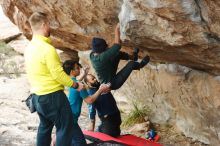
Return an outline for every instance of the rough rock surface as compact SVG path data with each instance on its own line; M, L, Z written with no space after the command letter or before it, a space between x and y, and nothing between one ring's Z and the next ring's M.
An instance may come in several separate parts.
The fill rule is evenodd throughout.
M1 7L0 9L0 27L1 31L0 36L0 41L5 41L15 38L21 34L18 28L14 24L10 22L9 18L5 17L3 12ZM1 5L1 0L0 3Z
M162 0L97 0L66 0L62 1L54 0L3 0L2 5L5 13L19 28L27 37L31 38L31 31L27 19L34 11L42 11L48 13L52 29L52 36L54 43L57 47L79 50L88 50L90 47L90 41L93 36L102 36L110 42L112 41L111 37L113 36L113 28L118 21L118 15L121 27L122 40L126 46L139 46L142 50L141 56L147 53L151 56L154 61L176 63L213 73L218 74L220 73L219 57L220 27L219 14L220 2L217 0ZM129 53L132 49L126 48Z
M201 71L197 71L186 67L174 64L149 64L147 67L139 71L134 71L124 85L118 90L114 92L114 96L118 98L119 105L123 107L122 111L126 113L130 113L133 101L141 106L147 106L150 111L149 119L154 123L169 124L178 128L185 136L190 137L194 140L198 140L204 143L209 144L212 146L220 145L220 112L219 114L220 106L220 98L219 100L220 92L220 76L214 76ZM89 63L88 58L89 52L80 52L79 54L82 63ZM119 70L124 66L126 62L122 62L119 68Z
M184 67L180 67L176 65L158 65L158 66L151 68L150 67L135 73L131 76L127 82L122 88L117 91L119 93L118 96L125 96L129 99L128 101L136 100L143 105L148 106L151 111L150 119L154 122L159 123L168 123L176 125L187 137L191 137L194 139L199 140L207 144L215 145L219 145L220 135L219 136L220 130L220 112L219 114L220 107L219 90L220 86L220 82L219 77L211 76L207 74L188 69Z
M111 43L113 34L113 29L118 20L118 14L121 27L121 37L128 53L132 51L128 47L137 46L141 48L141 57L148 53L154 61L162 63L167 62L180 64L197 69L204 70L219 75L220 71L219 58L220 27L219 14L220 2L217 0L210 1L206 0L124 0L65 0L61 1L53 0L3 0L2 5L5 13L19 28L29 39L31 35L30 27L26 19L35 11L45 11L49 16L52 29L52 38L56 47L66 50L88 50L90 46L90 41L93 36L101 36L105 38ZM138 72L134 72L125 85L114 94L122 98L135 99L148 106L152 110L151 121L161 123L170 123L177 126L185 135L192 138L214 146L220 145L220 121L219 116L220 102L219 98L220 94L220 77L211 75L174 64L165 65L151 65L147 68Z

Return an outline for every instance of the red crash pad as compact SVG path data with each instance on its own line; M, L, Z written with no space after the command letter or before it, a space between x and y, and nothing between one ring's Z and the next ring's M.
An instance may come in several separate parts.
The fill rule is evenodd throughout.
M129 134L127 135L123 135L116 138L110 136L99 132L85 131L83 131L84 134L86 138L90 140L93 139L97 139L101 141L113 141L123 144L130 146L162 146L162 144L157 143L153 141L150 141L146 139L138 137L134 135Z

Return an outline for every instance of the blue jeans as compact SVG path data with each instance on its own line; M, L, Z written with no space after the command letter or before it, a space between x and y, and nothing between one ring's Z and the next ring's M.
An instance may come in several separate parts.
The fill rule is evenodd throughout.
M67 98L63 91L60 90L49 94L43 95L37 96L39 95L34 94L33 101L33 103L37 111L38 115L40 119L40 123L38 128L37 139L37 146L50 146L51 140L51 134L54 124L56 127L56 146L71 146L71 144L74 132L73 119L72 112Z
M74 133L73 131L74 135L73 133L72 145L75 146L85 146L86 144L85 138L81 129L78 124L79 123L74 123L74 129L73 127Z

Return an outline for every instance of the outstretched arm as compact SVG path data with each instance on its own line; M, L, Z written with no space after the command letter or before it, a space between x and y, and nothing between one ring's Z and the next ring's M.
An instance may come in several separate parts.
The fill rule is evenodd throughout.
M120 35L120 24L118 23L115 29L115 36L114 43L117 44L121 44Z
M89 66L85 66L87 67L81 69L81 71L80 75L75 78L79 81L82 81L87 74L88 74L89 70Z
M45 54L45 58L46 64L54 80L55 80L61 84L65 86L76 88L78 91L82 89L82 84L80 83L75 82L72 80L71 79L63 70L62 66L61 65L60 59L55 49L55 48L51 47L48 51L46 56Z
M109 92L110 88L110 85L108 84L101 84L99 88L93 95L89 96L88 96L85 98L84 99L85 102L89 104L93 103L99 96L103 93Z
M105 61L109 61L109 59L113 57L118 55L121 48L120 32L120 27L119 23L118 23L115 29L115 35L114 42L113 46L102 53L100 55L100 61L105 62Z

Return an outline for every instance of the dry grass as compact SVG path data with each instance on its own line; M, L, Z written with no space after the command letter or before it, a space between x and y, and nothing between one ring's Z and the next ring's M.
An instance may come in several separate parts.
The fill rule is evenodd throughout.
M126 127L125 128L133 125L138 123L142 123L146 121L145 119L150 113L150 112L149 108L142 106L136 102L133 102L133 110L131 111L130 112L128 115L124 115L123 120L122 127Z

